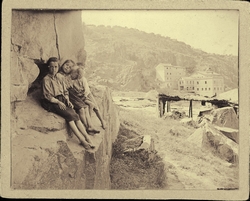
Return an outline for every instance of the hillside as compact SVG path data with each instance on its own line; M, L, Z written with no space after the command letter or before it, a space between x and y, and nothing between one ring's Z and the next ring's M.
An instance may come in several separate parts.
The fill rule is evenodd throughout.
M152 33L148 33L134 29L115 26L116 27L111 27L88 25L83 25L84 29L85 45L85 49L87 53L86 70L87 78L92 81L101 84L106 85L116 90L127 91L148 91L152 89L157 89L157 84L155 80L155 66L161 63L169 63L173 65L184 66L188 68L188 72L193 72L196 70L202 70L209 67L214 71L223 75L226 87L227 90L239 87L238 86L238 61L237 57L233 56L210 54L194 48L182 42L166 37Z

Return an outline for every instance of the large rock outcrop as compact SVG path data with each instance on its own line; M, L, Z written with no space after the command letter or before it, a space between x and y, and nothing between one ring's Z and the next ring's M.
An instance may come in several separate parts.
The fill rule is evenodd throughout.
M11 178L12 188L17 189L110 189L110 177L109 168L112 148L112 144L116 138L119 128L118 114L112 99L109 89L103 86L97 86L91 87L92 91L100 109L102 115L107 124L107 128L102 131L100 122L94 114L92 117L93 122L101 131L99 135L90 136L96 147L89 153L79 144L78 140L69 129L64 119L57 115L46 111L40 106L41 89L39 87L39 82L46 73L45 63L49 57L54 56L58 57L62 63L65 59L72 59L77 62L85 63L86 55L84 48L84 35L82 27L81 15L81 11L46 11L40 10L32 11L12 10L11 45L11 119L12 171Z
M107 123L107 128L103 130L99 121L96 116L92 116L92 121L97 128L101 130L101 133L90 137L97 148L88 152L80 145L78 140L70 131L64 119L57 115L46 111L41 107L37 99L39 92L35 92L27 97L25 101L16 103L13 109L15 127L15 131L12 136L12 187L16 189L110 189L110 178L109 167L112 153L112 144L116 138L119 128L118 114L112 100L109 89L103 86L92 87L93 92L103 117Z
M58 57L62 62L67 59L72 59L77 62L85 63L86 57L86 53L84 49L84 36L81 19L81 11L28 11L14 10L12 13L11 40L11 102L25 100L28 89L33 81L36 79L39 74L39 69L35 63L45 63L49 57L54 56Z

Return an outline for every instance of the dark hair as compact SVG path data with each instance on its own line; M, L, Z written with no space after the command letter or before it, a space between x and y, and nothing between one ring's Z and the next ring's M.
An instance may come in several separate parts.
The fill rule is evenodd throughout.
M59 64L59 61L57 57L50 57L47 62L47 66L49 66L51 62L58 62Z

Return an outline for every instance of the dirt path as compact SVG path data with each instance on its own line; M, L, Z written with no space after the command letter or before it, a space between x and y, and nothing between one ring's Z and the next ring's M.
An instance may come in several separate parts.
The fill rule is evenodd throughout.
M168 179L168 182L170 186L171 187L167 189L178 189L181 187L184 189L194 189L198 187L199 185L200 189L214 189L218 188L216 187L211 179L212 178L207 178L200 175L197 175L197 173L191 172L190 173L189 169L182 168L180 163L174 159L172 159L168 156L166 155L164 159L164 161L166 164L171 164L170 169L168 166L168 172L169 170L168 176L172 177L171 175L173 175L179 179L176 180L172 179L169 181Z
M158 118L156 114L156 109L155 104L147 100L138 100L120 101L117 97L115 103L121 107L119 114L122 122L128 125L136 132L143 135L150 135L154 139L155 147L158 153L162 158L166 165L167 177L167 189L207 189L212 190L224 187L224 188L231 187L233 188L238 186L238 167L233 166L230 164L213 155L208 151L201 151L200 147L196 144L189 141L186 139L196 130L192 127L183 126L178 120Z

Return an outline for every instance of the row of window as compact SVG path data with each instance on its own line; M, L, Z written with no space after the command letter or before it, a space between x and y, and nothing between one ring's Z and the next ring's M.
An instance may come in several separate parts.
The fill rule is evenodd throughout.
M216 87L218 88L214 87L215 92L217 90L222 90L222 87ZM207 88L204 88L204 90L207 90L208 89ZM199 89L200 88L197 88L197 92ZM209 87L208 90L211 90L210 89ZM203 89L202 87L201 90L203 90Z
M194 84L194 81L186 81L186 84ZM183 84L185 83L185 81L181 81L178 83ZM197 84L199 84L199 81L197 81ZM207 81L205 81L205 84L207 84Z
M222 90L222 87L216 87L218 88L214 87L215 92L217 90ZM202 92L204 89L205 91L208 90L210 91L212 89L208 88L201 88ZM194 90L194 87L187 87L187 90L191 90L189 89ZM199 88L197 88L197 91L199 91ZM182 87L182 89L183 89L183 88Z
M183 83L190 84L194 84L194 81L179 81L180 84L185 84ZM214 83L220 83L221 82L217 80L217 82L214 80ZM197 85L198 84L201 82L197 81ZM205 84L207 84L207 81L204 81Z
M166 73L167 75L171 75L171 73ZM182 75L182 73L179 73L179 75ZM176 74L178 73L173 73Z
M165 69L171 69L169 70L173 69L177 70L177 67L166 67L165 65ZM183 69L183 68L182 67L182 69ZM180 70L180 69L179 68L179 70Z

